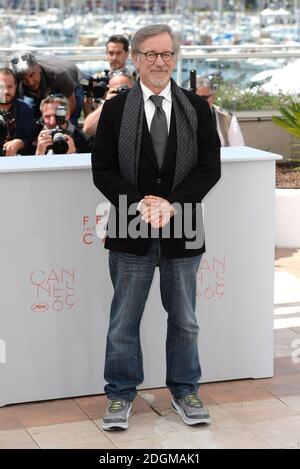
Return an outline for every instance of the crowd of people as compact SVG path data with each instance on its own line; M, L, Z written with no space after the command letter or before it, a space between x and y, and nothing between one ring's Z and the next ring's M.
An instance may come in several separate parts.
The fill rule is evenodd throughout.
M106 44L106 56L109 67L105 72L100 72L94 76L95 89L99 86L101 98L97 99L97 94L87 93L83 84L86 77L75 64L56 56L45 56L35 55L29 52L20 52L13 56L8 67L0 68L0 155L5 156L28 155L41 155L57 153L56 148L63 153L90 153L93 147L93 142L104 102L131 88L137 76L128 69L127 62L129 55L129 40L121 35L114 35L109 38ZM222 146L244 145L243 137L236 118L228 112L214 105L215 94L213 86L207 78L197 77L197 93L210 103ZM53 144L53 138L60 139L62 145Z

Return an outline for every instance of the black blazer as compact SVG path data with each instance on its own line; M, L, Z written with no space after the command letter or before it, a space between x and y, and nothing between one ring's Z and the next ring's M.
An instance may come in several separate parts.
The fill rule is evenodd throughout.
M220 177L220 144L209 106L202 98L184 89L183 91L197 112L198 124L198 164L187 176L183 182L172 191L172 186L175 170L177 137L174 113L172 108L169 136L164 161L160 172L157 166L151 138L144 113L143 130L141 144L141 152L138 173L138 184L136 188L124 179L120 173L118 157L118 145L121 121L125 103L128 92L124 92L105 102L99 121L92 156L92 163L93 179L96 186L111 203L116 207L118 216L128 225L137 215L128 216L123 207L119 207L119 195L126 194L128 205L137 204L146 195L157 195L166 199L172 204L180 204L189 203L194 230L196 226L196 211L199 215L199 204ZM180 238L174 236L173 229L175 214L170 223L170 236L166 238L160 236L161 249L164 256L173 258L195 256L205 251L204 236L199 247L188 248L185 242L194 240L184 235L184 228ZM116 235L111 236L109 230L105 242L106 249L121 251L138 255L145 255L150 248L151 238L140 237L133 239L127 235L119 235L118 231L119 225L117 216ZM145 223L139 218L140 224ZM202 226L202 211L200 223Z

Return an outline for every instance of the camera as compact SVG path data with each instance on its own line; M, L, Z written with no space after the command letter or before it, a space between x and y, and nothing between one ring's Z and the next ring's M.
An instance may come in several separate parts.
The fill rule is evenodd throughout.
M56 109L55 115L56 123L56 127L50 131L52 139L52 145L47 148L47 153L49 149L55 154L66 154L69 148L68 142L65 136L66 132L62 127L65 124L67 111L66 106L60 105Z
M79 81L82 86L84 91L84 96L93 98L96 102L103 99L108 89L108 83L109 79L108 74L108 70L104 70L106 71L99 73L101 74L96 74L89 78L84 78Z
M128 85L123 85L119 87L118 87L114 93L117 94L121 93L129 89L130 89Z
M48 149L52 149L53 153L56 154L66 154L69 148L69 146L67 140L65 136L65 131L62 129L56 128L51 131L52 140L52 144L50 148Z
M5 151L3 147L3 146L10 137L10 135L14 127L15 121L16 120L12 118L11 113L3 110L0 110L0 156L5 156Z

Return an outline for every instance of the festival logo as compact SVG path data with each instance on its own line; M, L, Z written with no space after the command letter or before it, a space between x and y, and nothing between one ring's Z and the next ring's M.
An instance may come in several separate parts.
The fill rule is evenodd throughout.
M75 269L73 268L68 270L63 268L58 269L46 270L34 270L30 275L30 281L34 288L34 299L30 309L36 313L43 313L48 311L61 312L59 311L73 310L75 305L75 291L76 287L75 278Z
M197 290L196 295L197 299L211 300L214 299L220 299L224 296L225 280L225 258L221 259L215 258L207 259L206 257L202 257L201 261L197 275Z
M95 213L97 214L93 216L87 215L82 216L82 241L85 246L90 246L96 243L103 243L105 236L105 225L106 225L108 210L107 213L101 214ZM98 236L100 232L101 236Z

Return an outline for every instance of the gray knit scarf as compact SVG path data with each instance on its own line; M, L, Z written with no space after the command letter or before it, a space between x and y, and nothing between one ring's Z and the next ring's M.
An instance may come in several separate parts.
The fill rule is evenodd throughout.
M125 104L121 124L119 142L119 159L120 171L123 177L135 187L137 187L138 172L143 125L144 109L144 103L142 91L139 80L138 80L129 92ZM198 159L197 136L197 115L195 110L179 86L171 78L172 105L175 115L177 142L176 164L172 190L180 184L191 170L195 167Z

